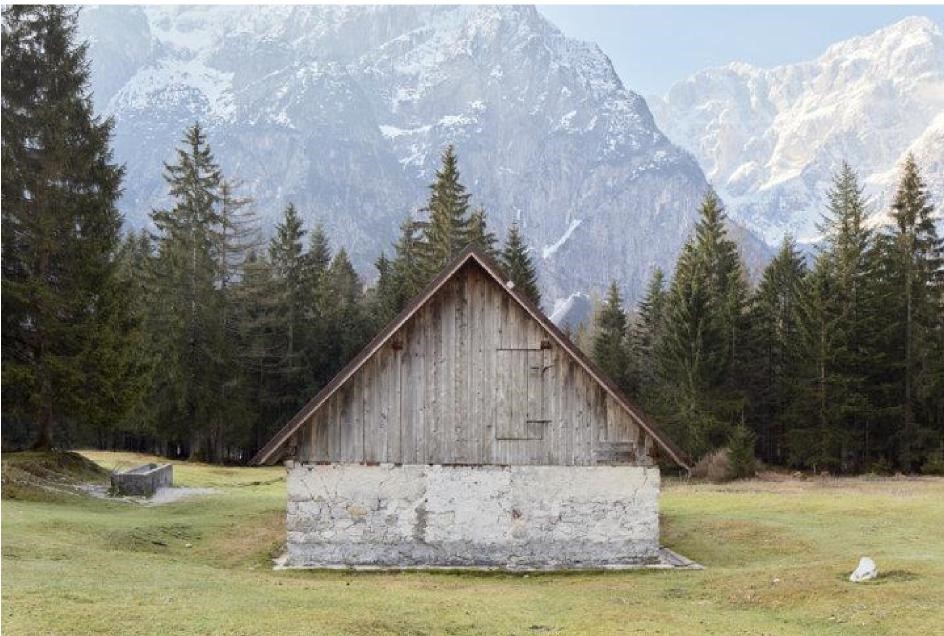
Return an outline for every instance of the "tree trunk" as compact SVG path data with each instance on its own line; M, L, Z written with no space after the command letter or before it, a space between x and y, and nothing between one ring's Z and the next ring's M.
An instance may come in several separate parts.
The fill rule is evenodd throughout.
M44 409L39 419L39 434L37 439L32 446L33 450L47 451L52 449L52 415L49 409Z

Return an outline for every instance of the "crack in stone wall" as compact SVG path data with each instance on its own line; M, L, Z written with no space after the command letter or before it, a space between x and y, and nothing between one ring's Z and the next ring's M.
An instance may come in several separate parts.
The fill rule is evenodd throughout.
M296 465L289 470L287 522L288 538L288 566L317 567L346 565L409 566L596 567L652 563L658 558L659 540L658 503L659 473L657 468L633 466L484 466L474 467L407 465Z

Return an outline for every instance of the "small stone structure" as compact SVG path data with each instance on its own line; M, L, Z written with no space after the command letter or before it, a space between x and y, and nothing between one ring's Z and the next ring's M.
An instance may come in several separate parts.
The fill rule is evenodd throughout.
M604 568L635 567L659 562L658 498L660 478L657 468L633 466L464 466L390 465L374 466L306 464L292 467L288 481L288 567L376 566L383 567L500 567L509 569Z
M120 495L152 496L158 489L170 487L173 479L172 464L162 464L148 463L123 472L113 472L111 476L112 493Z

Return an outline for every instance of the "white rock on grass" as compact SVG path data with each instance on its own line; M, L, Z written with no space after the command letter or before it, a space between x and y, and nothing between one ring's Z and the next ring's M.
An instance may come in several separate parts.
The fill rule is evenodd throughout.
M861 582L870 580L876 578L878 575L878 570L874 561L868 557L862 557L855 571L850 575L849 580L852 582Z

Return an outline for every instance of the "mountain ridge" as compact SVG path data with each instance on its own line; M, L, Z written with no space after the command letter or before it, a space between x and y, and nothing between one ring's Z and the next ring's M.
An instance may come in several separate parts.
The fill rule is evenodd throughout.
M501 235L514 222L520 222L537 259L548 301L607 285L612 277L620 280L629 299L639 294L655 265L668 269L694 223L698 204L708 186L694 157L670 143L657 126L643 97L625 87L599 46L567 38L533 8L503 5L443 7L100 7L81 14L80 32L90 40L93 91L99 111L115 117L115 155L129 167L122 207L131 225L146 224L149 210L167 201L160 169L188 124L200 119L226 174L240 177L269 225L288 201L293 201L309 223L322 220L334 240L347 248L360 271L370 276L372 259L390 246L405 215L421 207L445 143L456 143L464 183L488 212L490 222Z
M739 62L702 70L674 85L666 97L648 98L656 120L665 133L695 154L710 181L728 205L733 217L774 244L786 231L809 243L819 238L816 228L833 172L844 159L859 172L873 207L874 223L881 223L897 182L897 168L910 150L917 152L937 203L944 201L940 112L944 112L944 36L940 25L927 17L909 17L871 33L835 43L812 60L766 68Z

